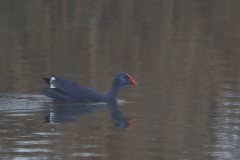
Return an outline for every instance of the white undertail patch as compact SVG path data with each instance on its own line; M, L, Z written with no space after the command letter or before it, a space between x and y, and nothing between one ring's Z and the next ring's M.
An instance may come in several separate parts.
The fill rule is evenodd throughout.
M50 88L56 88L52 83L55 79L56 81L55 77L51 77L50 84Z

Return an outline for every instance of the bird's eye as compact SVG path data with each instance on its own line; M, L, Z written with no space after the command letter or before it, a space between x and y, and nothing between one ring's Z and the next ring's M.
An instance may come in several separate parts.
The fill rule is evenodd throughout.
M126 74L125 74L124 78L128 79L130 77Z

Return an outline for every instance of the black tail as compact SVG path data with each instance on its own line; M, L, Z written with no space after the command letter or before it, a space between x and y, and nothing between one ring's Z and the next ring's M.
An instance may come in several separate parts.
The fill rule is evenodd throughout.
M44 81L49 85L50 85L50 79L48 78L43 78Z

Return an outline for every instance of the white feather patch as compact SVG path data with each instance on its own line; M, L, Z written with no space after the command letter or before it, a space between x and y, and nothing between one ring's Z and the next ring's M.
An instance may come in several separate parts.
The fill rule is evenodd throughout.
M56 81L55 77L51 77L50 84L50 88L56 88L52 83L55 79Z

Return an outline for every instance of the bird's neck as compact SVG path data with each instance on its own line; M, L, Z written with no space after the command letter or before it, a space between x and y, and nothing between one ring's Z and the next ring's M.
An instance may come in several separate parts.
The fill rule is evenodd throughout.
M120 86L113 82L113 83L108 91L104 93L104 100L107 101L116 101L119 93L121 89L121 86Z

